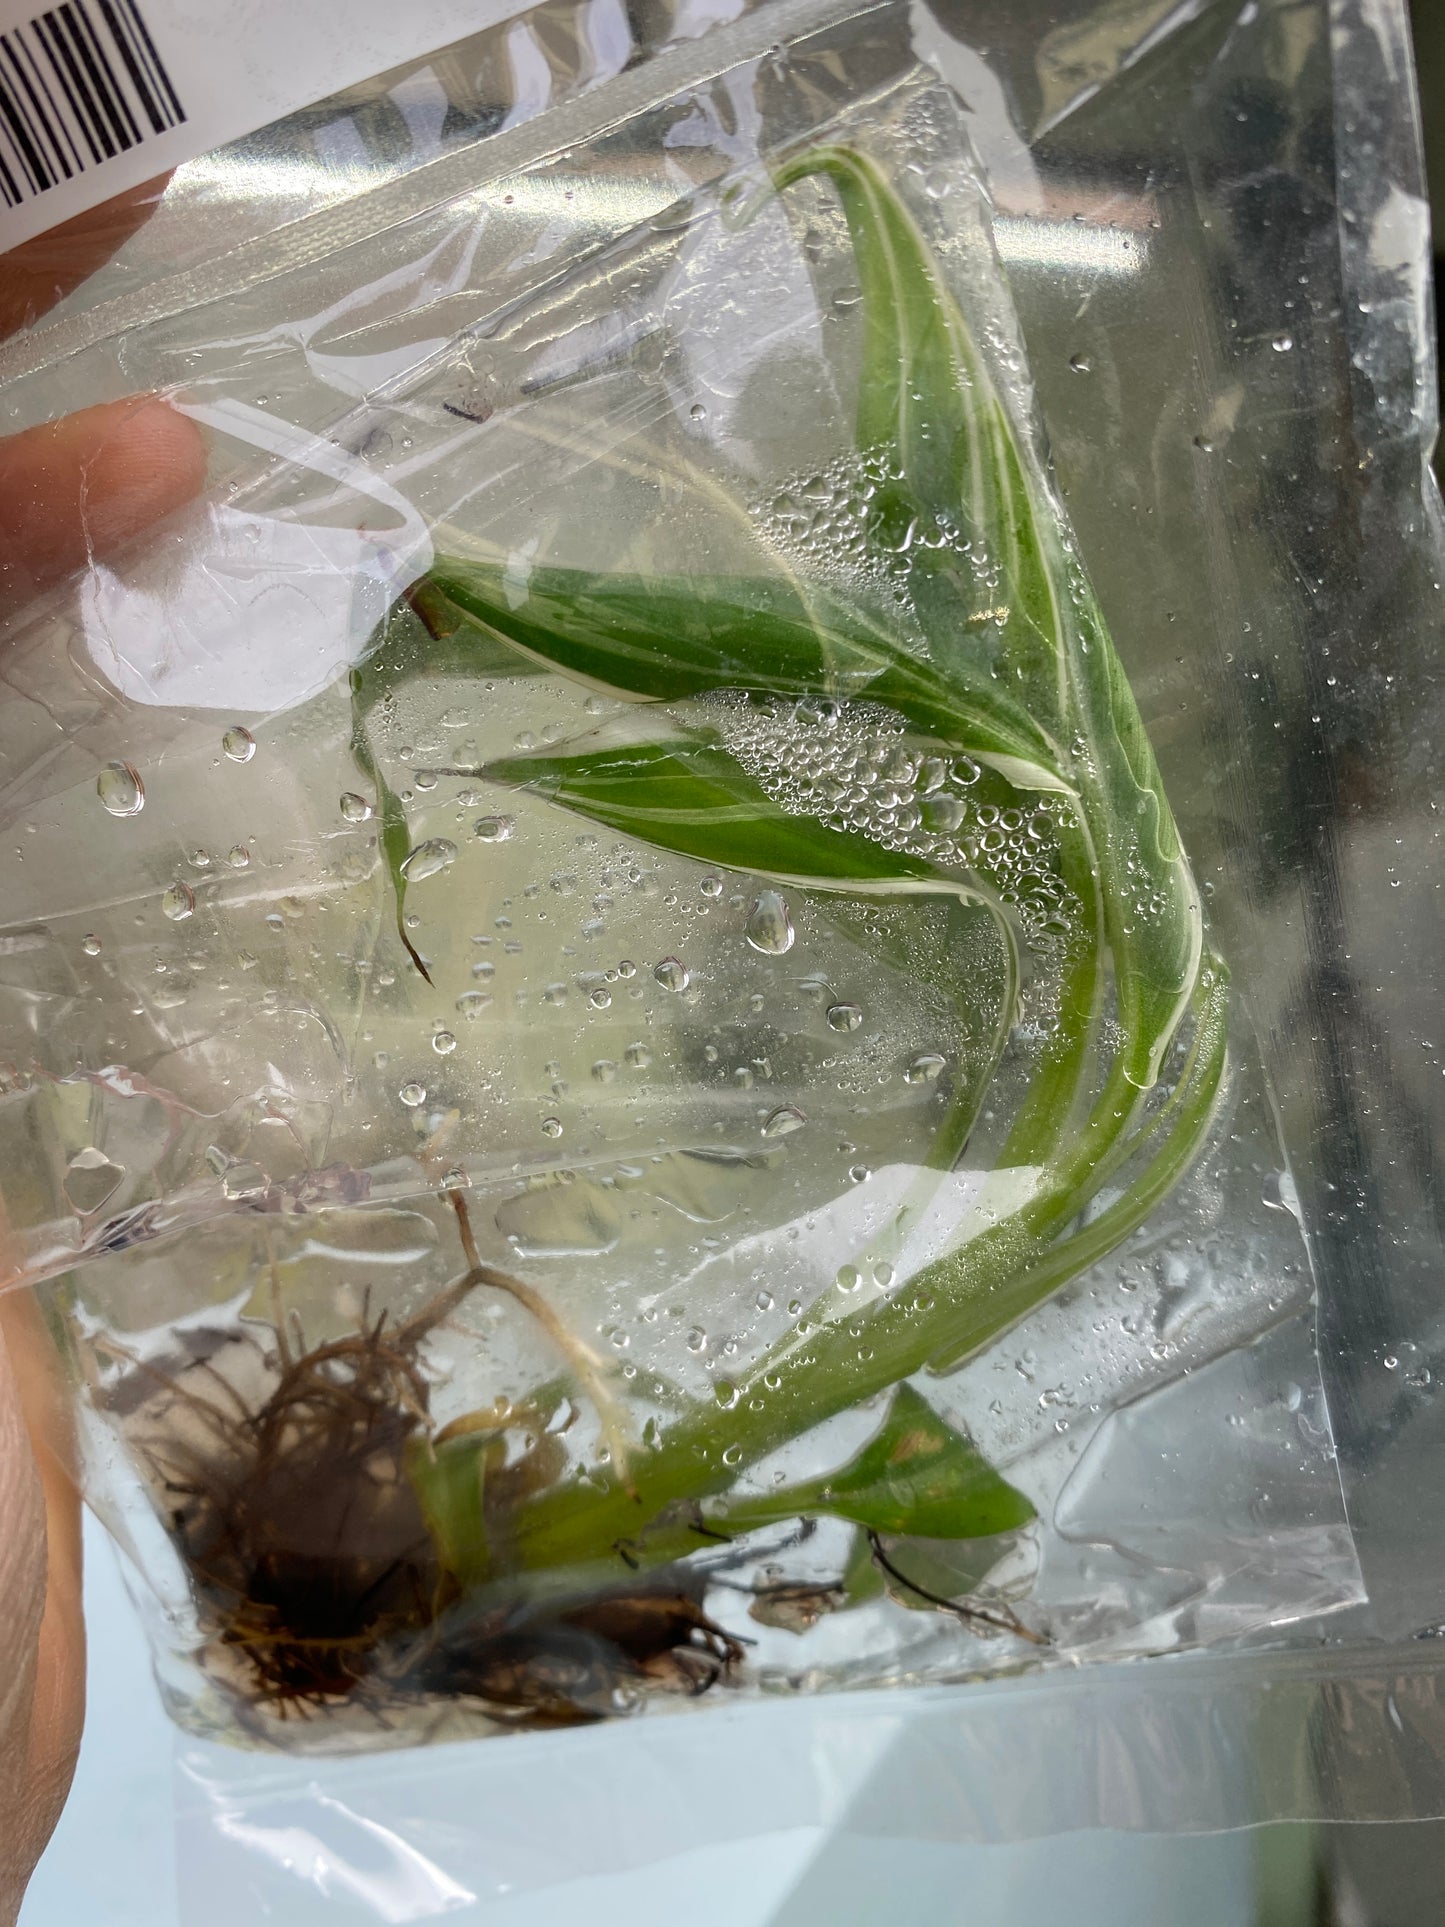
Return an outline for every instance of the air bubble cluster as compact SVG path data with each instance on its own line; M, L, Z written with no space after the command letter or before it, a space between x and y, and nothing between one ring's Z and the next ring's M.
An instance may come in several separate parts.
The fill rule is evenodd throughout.
M729 693L708 699L726 746L772 801L789 814L805 816L946 870L979 878L1014 912L1029 947L1042 961L1060 955L1075 927L1079 905L1056 871L1061 805L1054 796L1023 796L1016 808L993 802L979 763L965 754L947 758L914 749L900 719L890 711L862 700L824 704L813 698L755 700ZM1154 906L1140 899L1140 915L1148 915Z
M997 599L992 590L997 572L978 543L965 535L959 524L941 515L920 515L897 484L903 479L893 450L875 449L859 453L850 451L806 475L792 478L752 510L771 542L796 553L828 575L844 577L902 597L915 559L947 557L952 572L961 577L969 603L982 607Z

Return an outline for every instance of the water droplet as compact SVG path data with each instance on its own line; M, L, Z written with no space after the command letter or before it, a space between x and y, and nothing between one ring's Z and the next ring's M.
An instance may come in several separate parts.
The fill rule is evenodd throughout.
M269 1190L270 1180L268 1174L256 1163L248 1161L238 1161L228 1167L222 1176L221 1187L224 1196L231 1200L236 1201L257 1197Z
M1201 433L1193 437L1193 447L1200 452L1208 454L1214 452L1214 442L1209 436Z
M415 847L403 861L400 867L402 876L410 883L422 881L438 874L450 867L457 854L456 847L449 839L433 838L425 841Z
M553 1115L542 1119L541 1128L543 1133L550 1138L559 1138L563 1133L563 1126L560 1120Z
M835 1281L839 1289L846 1293L851 1293L861 1286L862 1276L859 1270L851 1264L846 1264L838 1270Z
M471 965L470 973L473 979L483 981L493 979L495 972L495 966L488 960L478 960Z
M615 1081L618 1073L618 1065L614 1060L602 1059L594 1062L591 1068L591 1074L594 1080L604 1085Z
M777 891L766 890L755 899L746 926L746 938L751 947L763 954L782 955L791 949L796 938L788 906Z
M398 1095L402 1104L409 1108L415 1109L425 1103L427 1094L425 1087L415 1080L409 1080L401 1086Z
M93 933L88 933L83 937L81 946L84 953L88 956L93 957L100 954L102 949L101 939Z
M775 1302L773 1295L768 1291L763 1289L756 1294L755 1303L757 1310L764 1312L771 1310Z
M117 761L109 763L101 770L97 778L97 793L104 808L114 817L125 818L138 814L145 804L145 790L139 774L130 763Z
M179 879L165 891L161 900L162 913L171 921L179 922L191 917L195 908L195 896L189 885Z
M690 974L686 967L675 957L666 957L654 966L653 975L658 984L666 990L676 993L685 990L690 982Z
M699 423L707 419L707 410L704 404L699 402L692 404L689 411L690 419L694 422Z
M505 815L489 815L478 819L474 826L474 833L481 841L494 843L505 841L511 838L515 829L515 818Z
M236 725L226 730L222 738L222 748L226 757L234 762L243 764L249 762L255 754L256 744L251 732L243 726Z
M112 1161L98 1148L91 1146L80 1150L69 1162L63 1184L67 1198L78 1213L83 1216L98 1210L113 1194L123 1180L124 1169Z
M880 1289L887 1289L894 1281L894 1271L892 1265L884 1260L874 1264L872 1275L875 1283Z
M851 1003L839 1003L831 1006L827 1012L827 1022L833 1030L845 1033L857 1030L863 1022L863 1014L860 1007Z
M738 1403L739 1393L737 1386L727 1379L719 1379L714 1382L714 1394L718 1405L724 1409L731 1409Z
M1277 1170L1267 1174L1262 1185L1262 1201L1268 1209L1285 1211L1299 1219L1302 1214L1297 1190L1292 1174L1286 1170Z
M1069 365L1072 371L1079 374L1088 374L1092 372L1092 362L1084 353L1076 353L1070 356Z
M807 1121L804 1113L792 1106L781 1106L770 1113L761 1125L761 1133L766 1137L777 1137L793 1133L803 1127Z
M699 887L702 895L710 899L715 899L721 897L724 886L722 880L714 875L702 879Z
M964 804L958 797L948 794L935 794L924 798L920 807L920 817L923 827L933 833L948 834L958 829L966 813Z
M871 1168L863 1163L853 1164L849 1169L848 1175L851 1182L856 1184L864 1182L872 1175Z
M570 873L560 873L552 876L550 880L550 887L554 893L564 896L570 896L576 893L578 886L578 880L576 876Z
M238 844L227 853L226 861L233 870L242 870L249 867L251 860L251 853L246 846Z
M935 1053L922 1053L909 1064L904 1073L905 1081L911 1084L929 1083L937 1080L947 1062L944 1057Z
M444 1029L436 1032L432 1038L432 1048L438 1055L447 1055L455 1050L457 1041L455 1035L449 1031Z
M643 1043L639 1042L628 1046L625 1052L625 1059L629 1066L636 1069L646 1069L651 1065L653 1058L652 1050Z
M372 807L366 798L357 792L347 791L341 795L339 805L343 819L351 823L360 823L365 821L372 815Z
M463 993L456 1000L455 1007L458 1013L469 1021L474 1021L490 1006L493 1000L489 994L474 990Z
M951 774L954 781L964 786L972 785L980 779L981 767L970 755L962 754L954 759L951 768Z
M1286 353L1292 350L1294 346L1294 338L1288 333L1281 333L1273 338L1271 344L1274 351L1280 353Z
M542 1001L546 1004L553 1007L560 1007L566 1003L568 992L568 985L560 980L547 984L542 993Z

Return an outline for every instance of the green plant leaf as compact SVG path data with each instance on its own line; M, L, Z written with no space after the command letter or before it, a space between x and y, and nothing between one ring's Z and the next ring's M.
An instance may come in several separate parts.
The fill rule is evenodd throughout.
M1017 942L1007 912L983 883L938 870L922 859L889 849L860 833L831 829L811 817L787 812L764 792L715 737L706 732L641 743L614 743L606 729L593 744L503 759L479 772L487 778L524 788L615 832L702 862L767 876L775 881L859 897L941 895L990 914L999 940L1001 966L961 974L957 957L947 957L944 968L926 972L953 1004L960 1035L971 1038L970 1068L955 1060L952 1097L925 1162L929 1170L952 1169L977 1115L1016 1012L1020 968ZM980 993L989 995L989 1009L979 1008ZM914 969L925 971L915 947Z
M819 582L803 586L784 576L641 577L541 567L518 579L499 562L439 557L424 587L432 607L449 606L473 624L487 625L525 656L599 688L638 699L671 702L723 689L838 699L863 696L893 708L919 729L996 766L1019 788L1067 789L1057 748L1018 702L987 671L961 664L950 681L908 650L874 612Z
M423 674L431 678L455 676L481 680L491 676L538 673L538 667L488 629L477 625L449 604L428 592L424 582L390 609L350 677L352 717L351 750L357 768L372 788L379 829L379 843L388 879L397 936L413 964L429 983L431 977L405 926L407 882L403 867L412 848L405 806L385 778L373 739L373 712L407 682Z
M833 830L806 816L787 813L762 790L714 736L700 733L661 741L616 744L605 741L563 753L512 756L484 766L481 776L535 793L612 830L698 861L816 885L935 887L958 891L921 859L888 850L860 833Z
M495 1430L463 1432L439 1443L421 1437L412 1440L407 1450L406 1470L419 1499L442 1568L464 1592L481 1583L489 1570L488 1543L483 1497L489 1461L506 1450Z
M1030 476L1019 435L978 356L965 318L914 219L875 163L858 150L825 144L806 149L774 174L778 190L815 174L825 176L837 192L850 233L863 296L865 334L857 420L858 446L890 450L897 474L887 514L965 528L996 567L1004 588L996 666L1024 689L1038 729L1075 747L1062 775L1076 789L1099 877L1122 1033L1118 1064L1129 1084L1151 1086L1190 1000L1203 949L1199 893L1183 854L1151 746L1095 596L1066 540L1061 514L1040 477ZM978 679L967 578L931 564L926 547L909 583L935 665L947 680Z
M404 867L411 848L410 834L404 807L386 780L373 748L365 710L359 708L357 679L362 671L353 671L353 723L351 750L357 767L373 789L379 828L379 843L391 891L396 932L413 965L428 983L432 982L427 967L408 934L405 923L407 882Z
M545 666L509 644L491 626L477 621L422 579L392 609L381 624L353 674L353 692L366 712L411 680L423 675L430 679L459 678L474 680L542 674Z
M630 1459L627 1480L556 1486L528 1497L508 1521L508 1559L533 1572L593 1561L726 1489L744 1465L860 1400L975 1352L1129 1233L1179 1178L1213 1126L1226 1076L1224 977L1203 959L1201 908L1139 711L1036 449L989 370L925 235L877 165L856 150L826 143L784 163L775 188L822 175L841 200L864 297L856 454L879 481L867 512L866 537L912 615L905 622L795 573L657 579L534 567L524 576L489 558L443 559L412 599L436 648L438 673L499 643L524 659L634 699L675 704L720 688L788 698L859 697L887 704L921 734L989 765L1010 786L1061 790L1070 806L1051 865L1069 905L1051 1029L1006 1136L1001 1162L1030 1168L1026 1199L855 1318L803 1322L745 1370L726 1422L731 1455L723 1457L715 1408L687 1400ZM944 890L987 904L1006 930L1008 915L989 889L779 807L736 763L717 734L671 715L642 743L604 734L541 756L505 758L485 775L536 792L616 832L696 860L858 897ZM786 1493L732 1503L734 1526L827 1510L876 1532L938 1537L1005 1529L1032 1516L1016 1494L905 1385L881 1431L843 1472ZM400 910L405 823L379 784L384 847ZM1147 1097L1193 1013L1189 1060L1166 1104ZM368 692L355 689L358 762L370 757ZM1123 1186L1092 1219L1082 1215L1103 1184ZM369 689L400 672L398 657L377 659Z
M897 1389L882 1427L849 1464L822 1479L760 1495L732 1500L715 1520L731 1531L743 1531L801 1516L821 1515L842 1518L879 1533L947 1540L985 1538L1029 1524L1037 1515L1030 1501L993 1470L968 1438L948 1427L913 1388L905 1384Z

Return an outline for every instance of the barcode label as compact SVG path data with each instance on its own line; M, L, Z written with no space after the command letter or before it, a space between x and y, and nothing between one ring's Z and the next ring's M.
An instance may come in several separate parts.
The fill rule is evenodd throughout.
M133 187L167 174L255 130L512 17L532 0L249 0L0 0L0 253ZM355 104L336 104L338 121L350 114ZM317 147L316 165L327 166L324 144Z
M185 122L186 114L136 0L63 0L61 4L0 35L0 203L11 209Z

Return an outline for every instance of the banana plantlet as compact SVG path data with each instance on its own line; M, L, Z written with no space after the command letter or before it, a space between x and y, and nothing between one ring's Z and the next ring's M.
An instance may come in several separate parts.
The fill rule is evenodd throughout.
M409 678L553 671L637 704L596 734L469 772L659 850L839 899L949 897L995 924L1006 977L984 1077L959 1077L905 1213L956 1163L1013 1031L1021 981L1046 971L1054 990L996 1163L1017 1168L1012 1207L864 1310L807 1319L739 1375L727 1404L677 1397L666 1423L632 1440L599 1408L610 1451L579 1480L549 1425L565 1385L607 1407L602 1371L532 1289L482 1264L460 1194L454 1194L466 1268L446 1300L398 1330L369 1326L327 1358L282 1355L270 1401L251 1428L274 1479L280 1440L312 1437L313 1414L339 1401L357 1438L386 1435L389 1539L400 1566L352 1575L366 1601L310 1646L281 1638L275 1600L260 1609L204 1496L201 1564L249 1603L230 1629L271 1691L298 1699L348 1695L369 1671L399 1692L459 1693L518 1718L593 1718L649 1685L698 1690L734 1667L742 1649L702 1611L703 1591L741 1561L734 1540L765 1529L798 1535L820 1516L852 1522L862 1566L908 1604L963 1614L977 1629L1032 1636L1006 1606L927 1583L894 1540L979 1541L1027 1525L1034 1510L906 1380L957 1367L1128 1237L1180 1180L1209 1134L1226 1082L1226 971L1204 945L1199 897L1133 695L1035 449L984 365L965 317L919 226L871 158L843 145L813 145L776 168L773 193L810 179L842 205L863 301L855 459L870 478L864 538L894 589L871 600L786 557L769 574L664 578L537 565L519 586L501 558L438 556L352 675L353 756L375 793L385 874L401 944L426 976L406 915L409 824L372 741L375 705ZM938 780L913 823L878 826L779 782L741 747L746 720L885 717ZM566 1377L519 1408L432 1426L415 1358L424 1335L472 1290L509 1290L552 1332ZM884 1396L875 1437L831 1476L762 1496L733 1490L749 1466L839 1413ZM1037 832L1028 866L1010 869L984 837L954 836L953 777ZM785 1589L759 1617L795 1625L851 1596L843 1573L835 1587ZM927 965L964 1020L970 988ZM312 1471L339 1459L329 1438Z

